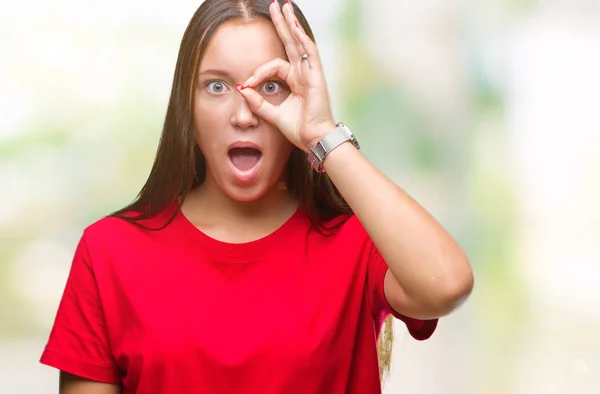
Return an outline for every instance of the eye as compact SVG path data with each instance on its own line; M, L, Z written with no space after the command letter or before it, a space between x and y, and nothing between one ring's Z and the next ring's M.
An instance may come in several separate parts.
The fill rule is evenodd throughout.
M218 94L224 93L227 89L226 85L223 82L219 81L210 81L205 84L209 91L213 93Z
M268 81L262 86L262 90L267 94L271 95L279 93L283 88L282 83L281 83L277 81Z

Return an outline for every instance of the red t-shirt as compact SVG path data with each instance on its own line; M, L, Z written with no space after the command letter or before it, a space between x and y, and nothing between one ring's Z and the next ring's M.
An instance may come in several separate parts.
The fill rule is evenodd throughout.
M86 228L78 245L50 338L41 357L42 363L88 379L122 385L125 393L152 394L178 393L245 394L372 394L381 393L376 344L383 321L391 313L404 321L411 335L419 341L431 337L438 320L422 321L405 317L392 311L384 296L383 284L387 266L356 217L350 217L335 235L321 235L312 226L300 208L283 226L273 233L256 241L242 244L230 244L218 241L201 232L179 211L171 224L159 231L143 230L118 218L104 218Z

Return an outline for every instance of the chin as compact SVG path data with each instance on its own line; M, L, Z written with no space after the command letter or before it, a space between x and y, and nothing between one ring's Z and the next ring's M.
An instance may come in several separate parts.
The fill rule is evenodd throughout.
M232 200L243 203L249 203L257 201L261 199L266 193L256 193L245 191L226 191L226 193Z
M233 200L244 203L254 202L259 200L268 195L272 188L265 184L260 185L256 184L249 187L240 187L232 184L228 184L224 189L225 194Z

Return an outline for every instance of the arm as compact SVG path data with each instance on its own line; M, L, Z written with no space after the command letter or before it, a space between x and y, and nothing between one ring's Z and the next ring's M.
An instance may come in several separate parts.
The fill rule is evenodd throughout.
M325 170L335 185L351 207L385 260L389 269L384 280L384 289L387 300L396 311L407 316L422 319L432 319L446 315L459 306L471 292L474 280L469 261L460 247L455 241L430 214L404 191L396 185L366 159L351 143L347 142L332 151L324 161Z
M345 143L329 154L324 163L325 169L331 179L353 210L384 259L389 269L384 280L384 291L387 300L396 311L404 315L419 319L432 319L448 314L465 300L473 286L473 274L465 254L452 238L419 204L372 165L349 143ZM286 50L288 61L274 60L258 68L251 78L237 88L241 95L245 97L251 109L262 118L277 126L286 137L297 147L308 153L316 141L335 128L319 52L314 42L303 30L295 17L292 5L287 3L281 8L275 1L270 7L271 18ZM266 100L254 89L269 77L276 75L284 80L292 91L284 102L276 106Z
M59 394L121 394L122 392L120 386L116 385L98 382L86 379L67 373L61 371L59 379Z

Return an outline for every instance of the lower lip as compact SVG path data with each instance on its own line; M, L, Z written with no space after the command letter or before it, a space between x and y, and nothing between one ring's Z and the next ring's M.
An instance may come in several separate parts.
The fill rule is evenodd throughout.
M232 172L235 178L239 184L243 185L247 185L251 184L255 181L258 176L260 172L260 167L262 163L262 155L257 162L255 166L248 170L244 171L241 170L236 167L228 157L229 164Z

